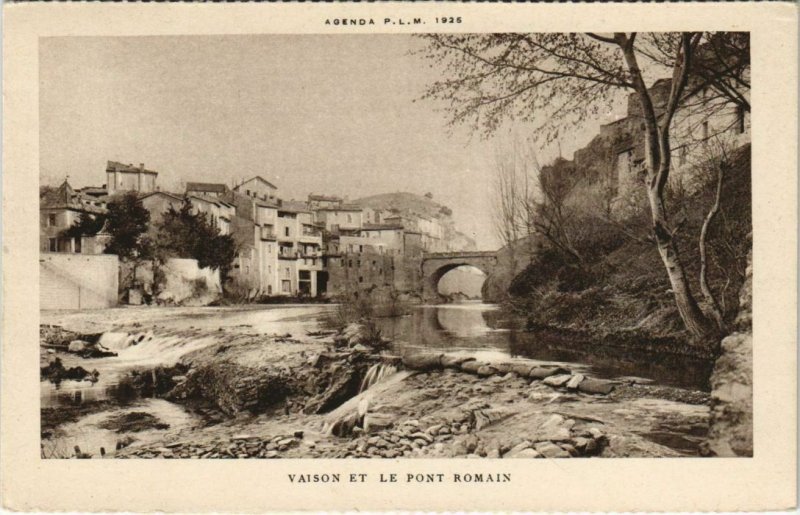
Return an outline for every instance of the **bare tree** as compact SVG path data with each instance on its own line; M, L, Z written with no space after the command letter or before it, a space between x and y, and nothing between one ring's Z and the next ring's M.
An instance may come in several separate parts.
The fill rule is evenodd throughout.
M494 216L495 228L504 246L513 254L517 245L522 239L527 238L528 252L532 256L534 242L529 238L535 231L534 223L535 211L535 179L539 169L538 160L531 146L514 139L511 149L498 149L495 158L495 171L493 188L495 199L494 203L495 209Z
M493 213L495 229L503 245L510 248L521 236L521 211L517 196L518 186L518 178L513 158L505 157L498 155L495 162L495 172L493 186L495 212Z
M724 295L724 290L731 281L730 277L727 277L721 291L717 295L712 291L708 280L709 266L708 243L709 232L720 212L722 205L722 194L726 175L732 165L732 155L734 148L734 144L729 138L719 135L705 142L693 166L701 180L709 180L713 182L714 193L712 202L702 224L699 239L700 266L699 279L700 288L706 303L706 309L719 327L720 331L727 331L724 316L725 307L721 299Z
M671 226L664 195L671 168L671 131L674 116L686 99L691 78L699 77L706 82L698 73L692 74L698 49L705 49L716 35L705 33L674 33L642 34L621 32L610 34L424 34L427 44L422 53L441 66L447 78L431 84L425 96L448 102L451 124L470 123L487 134L496 130L504 119L511 118L534 123L546 142L556 141L562 129L584 122L610 106L619 91L633 91L638 101L645 132L646 177L645 185L651 216L653 236L667 274L678 310L686 328L698 341L704 343L716 334L716 327L700 309L690 289L675 241L676 229ZM654 98L646 83L666 73L672 75L667 98ZM714 53L704 52L705 71L715 70ZM743 81L736 90L746 92L750 85ZM720 67L733 74L722 60Z
M552 165L543 167L538 174L539 183L542 199L536 205L536 212L533 218L537 233L542 235L557 249L575 260L578 265L583 267L585 263L584 257L577 247L576 242L577 234L576 223L580 224L578 214L575 209L571 209L568 201L581 181L582 176L572 163L559 157Z

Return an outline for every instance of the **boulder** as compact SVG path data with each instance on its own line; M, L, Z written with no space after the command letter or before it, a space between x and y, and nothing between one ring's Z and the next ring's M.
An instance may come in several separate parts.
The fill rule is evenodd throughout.
M434 438L428 434L423 432L416 432L412 434L411 433L410 438L415 439L419 439L423 440L427 443L432 443L434 442Z
M528 449L532 446L532 442L526 440L518 444L513 446L509 451L502 456L505 458L515 458L521 452Z
M469 373L476 374L480 368L486 366L487 364L483 362L477 361L468 361L463 363L462 363L460 367L462 371Z
M578 386L578 390L585 393L607 395L615 388L615 384L611 381L591 378L585 378Z
M510 362L501 362L499 363L492 363L491 365L499 374L503 375L511 371L512 371L514 364Z
M512 456L507 456L510 458L522 459L523 458L540 458L543 456L539 452L531 448L526 448L517 453Z
M533 379L544 379L552 376L561 375L566 375L570 374L570 371L564 368L560 367L544 367L538 366L530 369L526 377Z
M369 413L364 416L363 426L365 433L372 433L382 431L391 427L393 423L393 417L387 414Z
M475 361L474 357L460 355L444 354L441 358L441 366L445 368L454 368L458 369L464 363L470 361Z
M549 441L542 442L538 442L535 446L535 450L546 458L569 458L570 454L566 451L557 445Z
M477 448L479 444L478 437L473 434L469 434L463 441L465 447L468 454L473 453Z
M359 417L357 413L353 412L336 420L330 427L330 433L336 436L343 437L349 435L359 422ZM279 441L277 445L281 445Z
M529 377L529 374L534 367L533 365L527 364L514 364L510 370L515 373L521 377L525 378Z
M477 369L477 374L481 377L488 377L497 374L498 370L492 365L484 365Z
M579 455L579 453L577 449L572 445L568 443L561 443L559 446L570 454L570 456L575 457Z
M577 437L572 440L574 446L581 455L591 456L595 454L598 448L598 444L595 440L591 438L581 437Z
M405 367L413 370L424 371L438 369L442 367L441 359L443 355L441 354L413 354L411 355L403 356L402 362Z
M560 387L565 385L573 377L568 374L561 374L559 375L552 375L543 379L543 383L555 387Z
M91 346L88 342L81 340L72 340L68 345L68 352L82 352Z
M442 424L437 424L427 428L426 432L431 435L435 436L439 434L440 429L441 429L445 426Z
M562 415L554 414L539 427L536 434L539 439L544 440L563 441L571 439L571 429L575 423L572 419L565 419Z
M584 374L577 373L571 377L569 381L565 384L568 389L577 389L580 384L585 378Z

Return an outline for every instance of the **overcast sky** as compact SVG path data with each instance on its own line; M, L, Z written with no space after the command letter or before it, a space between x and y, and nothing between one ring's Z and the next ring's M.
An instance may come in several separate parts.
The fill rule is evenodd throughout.
M111 37L49 38L41 40L40 68L41 172L43 184L57 184L68 174L72 186L104 185L106 160L140 164L159 172L158 183L163 190L180 190L186 181L232 182L258 174L276 183L282 197L300 199L312 192L345 195L351 198L384 192L405 191L421 194L431 192L436 200L452 208L458 228L478 240L482 249L498 247L491 221L490 195L495 151L509 135L501 135L485 142L464 128L448 134L445 116L429 101L414 102L437 75L422 58L408 53L420 43L408 35L266 35L256 36ZM589 139L596 127L560 144L566 157ZM544 149L542 159L555 157L556 149Z

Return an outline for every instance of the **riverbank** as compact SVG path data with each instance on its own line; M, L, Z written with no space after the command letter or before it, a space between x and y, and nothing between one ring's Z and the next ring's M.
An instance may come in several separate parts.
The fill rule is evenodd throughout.
M118 357L87 360L104 374L103 363L128 362L141 383L150 384L148 392L163 401L153 419L141 415L129 416L154 423L144 431L129 431L109 423L128 413L148 413L153 404L129 398L124 405L102 400L95 403L97 411L82 405L56 408L79 413L47 428L45 440L79 442L79 435L103 432L106 457L410 457L484 456L488 457L647 456L695 455L708 425L708 395L702 391L652 384L642 378L618 377L604 383L600 393L588 393L574 377L587 374L564 363L516 358L478 363L487 353L460 351L449 359L433 353L437 366L414 364L390 351L377 353L354 339L332 334L311 323L299 306L293 315L269 322L251 323L272 316L269 310L260 311L202 308L148 311L109 310L99 313L43 314L43 322L90 333L109 331L125 332L136 344L120 349ZM162 355L177 356L173 363L154 364L143 351L158 344ZM170 408L183 411L178 424L163 418ZM201 345L179 355L172 351L183 342ZM100 452L88 440L81 451L99 458ZM270 329L284 329L294 324L294 332L271 336ZM125 379L134 390L143 386ZM65 428L77 433L58 436ZM112 437L123 443L118 451ZM159 422L171 427L158 430Z

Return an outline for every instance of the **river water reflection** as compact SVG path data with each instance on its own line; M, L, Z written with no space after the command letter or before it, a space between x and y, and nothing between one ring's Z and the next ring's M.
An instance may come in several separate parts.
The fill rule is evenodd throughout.
M575 370L587 371L596 376L610 378L631 376L649 379L659 384L708 390L708 379L713 365L709 361L670 355L657 355L603 346L596 347L553 340L541 334L502 326L496 320L501 319L498 306L476 302L458 304L430 305L416 307L411 314L405 317L381 320L380 325L384 336L393 341L395 350L401 353L414 350L433 349L444 351L469 351L480 359L493 360L518 357L569 364Z

